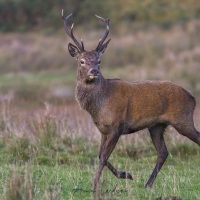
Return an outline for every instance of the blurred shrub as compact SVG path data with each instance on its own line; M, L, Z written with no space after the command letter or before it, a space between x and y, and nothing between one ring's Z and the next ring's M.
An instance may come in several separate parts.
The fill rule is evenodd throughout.
M187 0L145 0L141 1L131 0L122 0L110 1L102 0L100 1L96 0L92 1L88 0L52 0L46 1L36 0L32 1L22 0L0 0L0 31L11 31L15 30L19 31L30 30L35 27L56 29L61 26L62 22L61 17L61 9L65 9L65 13L69 13L73 12L77 14L76 19L85 26L85 24L96 24L96 20L93 15L96 14L111 18L113 28L117 29L121 27L118 21L122 20L128 23L134 21L138 22L137 24L143 25L152 24L158 24L165 28L169 27L174 21L185 21L185 20L200 16L200 1L194 0L189 1Z

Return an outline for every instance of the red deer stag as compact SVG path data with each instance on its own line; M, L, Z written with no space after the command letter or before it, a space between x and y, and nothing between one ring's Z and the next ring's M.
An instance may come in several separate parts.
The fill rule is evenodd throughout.
M108 160L121 135L130 134L145 128L149 130L151 138L157 152L157 159L155 167L145 187L151 187L157 175L165 161L168 155L168 151L163 136L165 130L168 125L172 126L181 134L196 143L200 146L200 134L194 126L193 117L193 113L196 105L195 98L184 88L168 81L153 81L129 82L118 79L105 79L101 73L99 66L101 57L110 41L110 39L104 43L109 32L109 19L104 19L96 15L105 25L106 29L95 50L87 51L84 48L83 42L79 43L73 34L73 26L68 29L68 20L73 14L64 17L62 12L66 33L71 37L75 44L69 43L68 48L70 55L75 58L78 64L77 73L76 98L81 107L87 111L91 116L96 126L101 133L102 139L99 154L99 167L94 182L94 191L96 190L104 166L107 166L117 178L133 179L130 173L119 171L114 168Z

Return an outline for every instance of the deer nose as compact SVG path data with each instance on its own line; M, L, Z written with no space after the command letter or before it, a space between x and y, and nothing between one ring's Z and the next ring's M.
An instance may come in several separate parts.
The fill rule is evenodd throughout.
M99 70L95 68L91 68L93 69L90 69L88 73L89 75L98 76L99 74Z

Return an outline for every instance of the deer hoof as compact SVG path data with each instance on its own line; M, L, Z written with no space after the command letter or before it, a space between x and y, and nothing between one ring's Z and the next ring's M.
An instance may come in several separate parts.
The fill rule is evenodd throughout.
M145 188L151 188L153 184L154 183L149 182L151 183L146 183Z
M131 174L130 173L126 173L126 178L132 180L133 180L133 178Z
M133 180L132 175L131 174L124 171L120 171L119 174L119 178L128 179Z

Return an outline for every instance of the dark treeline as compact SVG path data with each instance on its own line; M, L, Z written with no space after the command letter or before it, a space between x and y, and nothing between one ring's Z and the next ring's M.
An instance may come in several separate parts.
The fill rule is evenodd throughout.
M74 12L79 23L93 25L97 24L93 14L96 14L107 17L112 18L112 28L117 29L120 25L121 21L128 24L133 21L140 26L155 24L166 28L175 22L179 21L184 22L192 18L200 17L200 0L144 0L140 1L136 0L117 0L113 1L101 0L102 1L96 0L44 0L46 1L38 0L0 0L0 31L28 31L37 28L49 28L56 31L62 25L61 16L61 9L65 9L65 14Z

